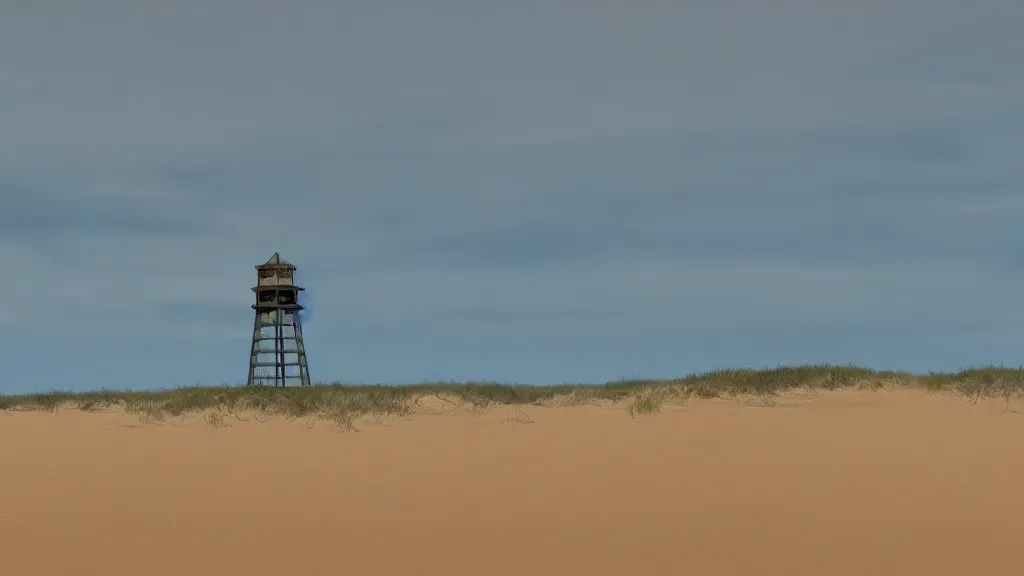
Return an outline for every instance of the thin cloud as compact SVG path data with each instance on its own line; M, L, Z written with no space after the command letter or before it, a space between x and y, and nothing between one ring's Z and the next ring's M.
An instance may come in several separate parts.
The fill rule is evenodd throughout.
M63 190L43 189L34 186L0 181L0 197L2 201L0 212L0 240L24 242L39 239L65 238L96 233L125 236L174 235L192 234L204 230L201 219L168 205L135 198L115 197L93 194L86 190L75 193Z

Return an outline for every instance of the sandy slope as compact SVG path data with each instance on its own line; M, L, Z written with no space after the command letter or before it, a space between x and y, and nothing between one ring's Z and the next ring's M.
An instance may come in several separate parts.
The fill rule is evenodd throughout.
M309 429L304 421L234 422L216 430L198 418L154 426L122 413L0 413L0 573L15 575L445 575L874 575L1024 575L1024 418L1000 400L971 405L959 398L910 392L828 392L808 401L796 396L776 407L744 406L733 400L694 401L656 416L630 419L622 407L526 408L533 423L502 423L508 412L503 406L479 415L446 407L444 413L360 424L363 433L344 433L327 424Z

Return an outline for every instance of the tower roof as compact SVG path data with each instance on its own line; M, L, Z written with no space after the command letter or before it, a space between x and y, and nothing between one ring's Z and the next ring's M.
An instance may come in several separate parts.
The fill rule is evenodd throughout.
M295 269L295 266L281 258L278 252L275 252L264 264L255 266L257 269L272 268L284 268Z

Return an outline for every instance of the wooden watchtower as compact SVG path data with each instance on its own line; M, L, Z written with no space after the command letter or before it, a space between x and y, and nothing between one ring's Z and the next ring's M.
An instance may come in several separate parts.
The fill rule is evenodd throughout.
M257 285L252 289L256 296L256 303L252 305L255 315L247 385L271 385L284 387L290 385L310 386L310 381L306 354L302 334L300 313L303 308L298 302L298 294L305 289L294 284L295 266L283 260L277 252L264 264L255 266L258 277Z

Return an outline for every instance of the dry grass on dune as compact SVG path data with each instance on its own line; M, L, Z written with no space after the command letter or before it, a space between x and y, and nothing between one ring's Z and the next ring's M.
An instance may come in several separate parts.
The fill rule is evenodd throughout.
M55 391L25 395L0 395L0 410L32 410L57 411L65 406L88 412L117 406L147 422L161 422L167 417L204 412L206 421L214 427L226 425L226 416L241 418L242 413L332 421L344 430L354 430L354 421L361 417L403 416L413 413L424 397L432 396L480 410L496 405L510 406L508 421L530 422L522 407L529 405L565 406L599 402L622 404L631 417L658 413L666 403L680 403L689 398L744 398L759 405L772 406L779 394L792 390L814 390L908 388L958 394L973 399L1000 397L1008 401L1024 396L1024 367L1017 369L997 367L970 368L956 373L932 373L924 375L873 370L850 366L816 365L757 370L726 369L669 380L629 380L597 385L584 384L536 386L482 382L460 383L428 383L404 386L324 384L303 388L246 387L242 386L194 387L152 391L118 391L106 390L86 392Z

